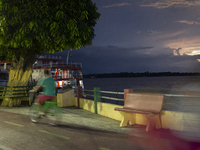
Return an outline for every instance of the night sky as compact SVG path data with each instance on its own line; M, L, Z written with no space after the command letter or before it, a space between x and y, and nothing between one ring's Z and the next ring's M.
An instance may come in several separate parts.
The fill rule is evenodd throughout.
M98 11L101 15L95 27L95 33L96 35L92 45L87 47L72 51L69 60L74 61L81 61L83 66L83 74L98 73L138 72L147 72L145 71L154 72L200 72L200 52L200 0L196 1L197 0L92 0L98 8ZM65 55L68 51L64 51L61 55Z

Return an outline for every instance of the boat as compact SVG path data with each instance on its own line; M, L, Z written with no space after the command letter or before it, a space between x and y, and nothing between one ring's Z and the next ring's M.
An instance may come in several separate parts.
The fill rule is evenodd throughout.
M64 63L64 62L61 58L61 56L51 55L43 55L41 56L36 56L36 61L33 65L33 70L32 77L31 77L33 82L37 82L42 78L44 77L44 70L46 69L50 71L51 73L52 79L53 77L56 82L56 87L59 88L63 88L68 85L69 85L73 88L80 86L83 88L84 88L83 81L82 68L82 64L81 62L71 61Z
M49 54L38 55L34 56L36 57L36 60L32 67L33 71L29 82L28 85L32 85L32 86L36 85L38 81L44 77L44 70L46 69L50 71L51 75L50 75L55 81L56 87L58 92L62 91L63 90L67 87L68 87L72 88L76 90L79 85L83 90L84 88L83 79L82 68L82 64L81 62L73 61L68 61L68 56L66 62L66 64L61 58L61 56L53 54L51 54L47 53ZM5 68L3 69L9 71L11 64L11 62L5 61L6 62L1 62L1 68ZM84 96L82 97L87 97L83 94Z

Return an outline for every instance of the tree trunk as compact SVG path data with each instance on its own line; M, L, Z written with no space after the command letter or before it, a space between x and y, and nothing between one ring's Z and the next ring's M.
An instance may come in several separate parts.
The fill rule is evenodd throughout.
M29 56L25 58L23 57L21 57L17 60L16 56L13 56L12 59L11 67L9 73L10 76L9 77L8 85L6 86L27 86L28 84L28 82L32 73L32 66L35 60L35 56L34 54L30 55L29 53ZM4 98L2 104L1 102L1 106L7 106L11 107L13 106L17 106L21 105L22 98L16 98L12 99L8 98ZM10 90L12 89L10 88L6 88ZM15 90L17 90L16 87Z

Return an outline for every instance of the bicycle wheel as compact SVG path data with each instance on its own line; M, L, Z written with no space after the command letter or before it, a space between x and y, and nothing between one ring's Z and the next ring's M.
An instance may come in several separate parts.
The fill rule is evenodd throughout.
M30 113L29 111L30 115L29 113L31 121L35 123L37 123L38 122L40 117L39 113L39 109L35 103L34 102L30 108Z
M48 109L48 111L46 115L47 120L48 124L55 126L58 125L58 117L59 113L58 115L58 110L56 106L49 106Z

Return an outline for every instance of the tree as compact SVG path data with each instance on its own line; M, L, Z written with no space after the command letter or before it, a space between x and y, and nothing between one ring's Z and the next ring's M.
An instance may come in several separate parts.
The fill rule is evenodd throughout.
M4 60L11 60L10 77L8 82L8 86L26 86L29 80L32 73L32 66L35 61L35 55L39 55L44 52L48 52L52 53L62 51L70 48L71 50L76 49L87 46L92 44L92 41L95 35L94 32L94 28L100 15L97 11L96 5L90 0L0 0L0 58L4 58ZM3 106L8 106L10 100L4 99L2 103Z

